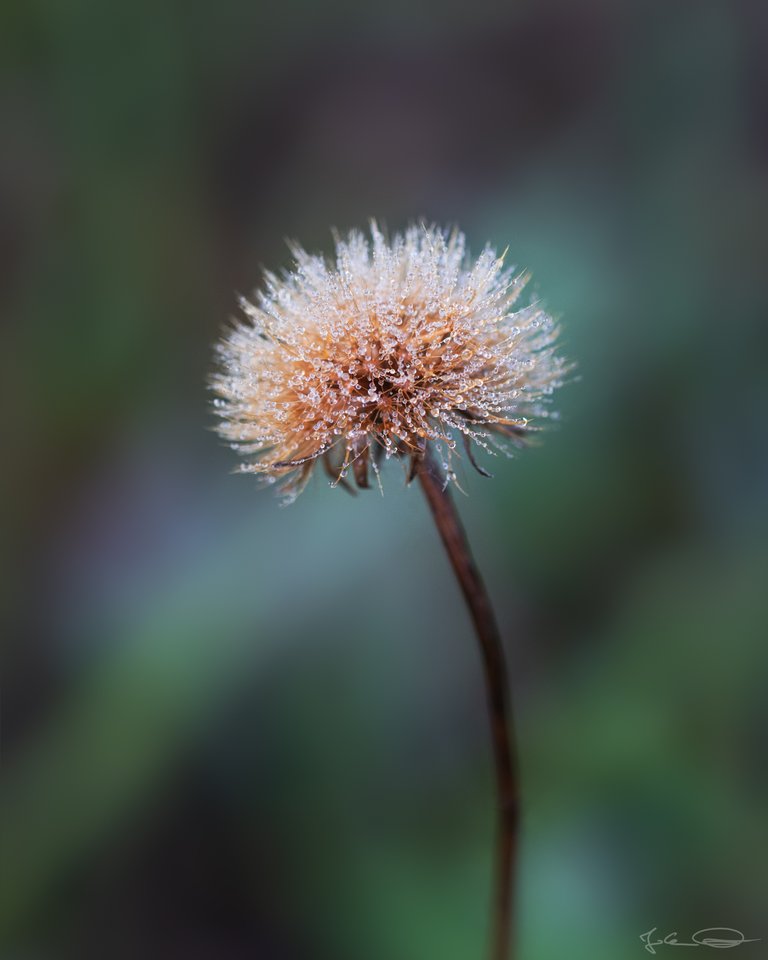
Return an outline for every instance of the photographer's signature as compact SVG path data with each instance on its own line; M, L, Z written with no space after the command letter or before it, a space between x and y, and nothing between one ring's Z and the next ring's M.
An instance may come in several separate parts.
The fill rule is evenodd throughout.
M657 946L672 946L693 947L706 946L719 949L727 949L739 946L745 943L759 942L759 938L747 938L739 931L731 928L721 927L715 927L702 929L694 933L689 940L679 940L677 932L670 933L663 937L656 939L656 932L659 928L655 927L640 936L648 952L655 955Z

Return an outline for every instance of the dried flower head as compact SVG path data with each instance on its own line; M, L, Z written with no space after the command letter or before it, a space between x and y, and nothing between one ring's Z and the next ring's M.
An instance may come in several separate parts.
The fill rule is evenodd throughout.
M397 457L408 461L412 477L432 444L449 480L455 479L451 463L460 438L474 467L473 443L482 447L519 445L534 426L530 419L548 416L545 400L562 381L566 366L553 350L558 326L538 302L513 309L529 277L508 267L488 246L474 263L467 258L464 234L416 225L388 240L373 222L369 239L357 231L336 240L335 263L292 246L296 268L280 277L268 272L255 302L240 300L245 319L236 321L218 348L222 371L213 377L220 432L245 459L240 470L262 475L270 482L280 479L288 500L300 493L317 462L321 460L333 482L347 486L349 473L359 487L368 487L370 467L377 474L381 458Z

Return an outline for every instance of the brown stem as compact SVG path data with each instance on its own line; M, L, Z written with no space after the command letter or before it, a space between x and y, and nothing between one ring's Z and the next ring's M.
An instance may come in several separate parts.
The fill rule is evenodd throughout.
M496 869L493 918L492 960L509 960L512 937L513 889L519 825L519 795L517 765L511 728L507 673L503 647L493 610L481 576L475 564L456 508L431 454L427 454L419 464L418 476L443 542L467 603L479 639L485 678L487 699L490 716L497 784L498 820L496 847Z

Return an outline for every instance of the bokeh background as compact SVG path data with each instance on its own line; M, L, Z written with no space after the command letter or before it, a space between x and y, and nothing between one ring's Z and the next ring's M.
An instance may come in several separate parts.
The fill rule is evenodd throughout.
M406 490L396 464L387 469L384 492L350 498L319 479L286 511L248 477L231 476L235 458L208 429L210 349L236 298L259 284L261 268L290 265L285 236L328 252L331 226L347 229L375 216L394 230L417 218L462 225L476 251L489 239L534 272L541 294L565 322L565 345L581 376L558 397L563 423L541 446L494 465L492 482L466 471L460 506L499 611L513 673L526 813L520 888L521 957L525 960L619 960L643 955L639 934L726 925L764 941L740 947L739 960L764 955L768 941L768 657L768 7L760 0L473 2L325 2L9 0L0 13L0 273L2 277L3 491L4 754L2 935L8 960L362 960L463 960L483 956L488 917L493 785L480 669L472 632L418 490Z

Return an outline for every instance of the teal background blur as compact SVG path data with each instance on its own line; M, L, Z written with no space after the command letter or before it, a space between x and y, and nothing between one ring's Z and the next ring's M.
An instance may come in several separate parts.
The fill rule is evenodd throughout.
M0 372L4 389L2 602L4 627L3 956L13 960L240 960L461 960L485 955L493 816L488 734L476 642L417 489L406 490L396 464L386 470L384 492L349 498L320 479L287 511L249 478L230 475L235 457L208 431L210 348L236 299L259 283L261 266L289 266L286 235L328 252L331 226L347 229L375 216L395 230L416 217L463 226L475 251L489 240L533 271L541 293L565 324L564 347L581 376L558 396L563 424L513 461L494 461L492 482L466 471L460 508L498 608L512 669L524 784L525 822L520 911L522 960L616 960L645 956L639 934L726 925L764 941L739 947L739 960L765 955L768 948L768 657L768 8L763 2L551 2L422 4L232 0L117 4L10 0L0 13L0 267L4 324Z

